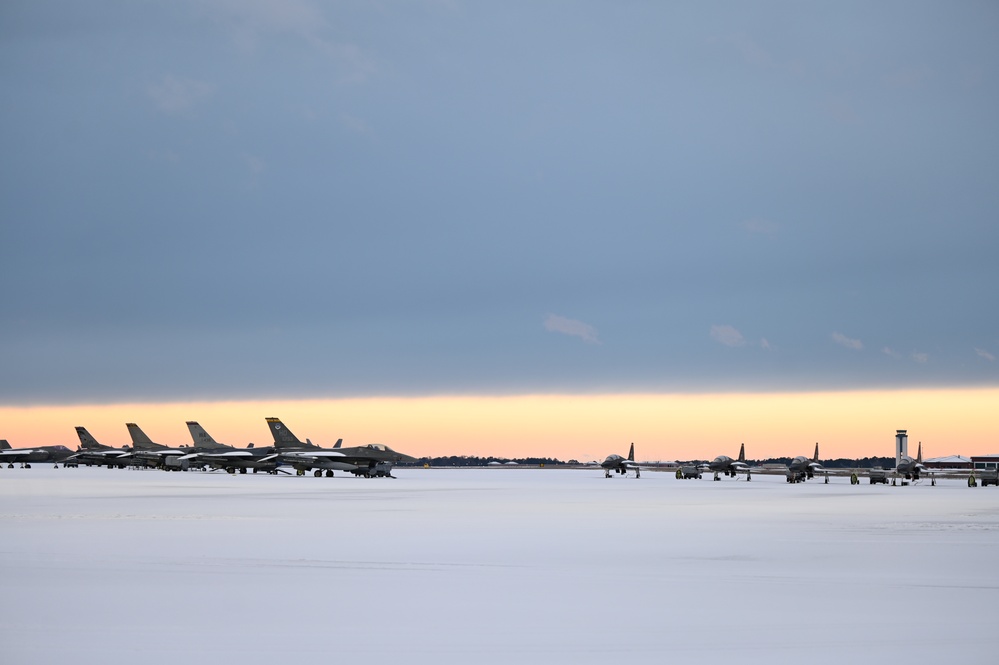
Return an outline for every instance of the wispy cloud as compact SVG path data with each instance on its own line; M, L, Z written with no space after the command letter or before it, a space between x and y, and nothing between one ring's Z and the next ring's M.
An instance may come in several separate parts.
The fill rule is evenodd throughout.
M746 34L742 33L719 39L713 38L709 40L708 44L719 44L735 52L743 62L753 67L768 70L774 70L788 74L799 76L806 72L804 65L799 59L787 60L778 59L759 42Z
M842 124L849 125L856 125L861 124L861 119L859 114L852 103L845 98L837 97L829 100L826 105L827 111L835 120Z
M860 340L847 337L847 336L839 332L834 332L830 335L834 342L848 348L855 350L863 350L863 344Z
M761 338L760 343L761 348L765 350L770 350L771 346L769 342L766 338Z
M712 325L710 329L710 337L721 344L731 347L737 347L744 346L746 342L742 334L737 329L730 325Z
M147 94L161 111L168 114L174 114L186 112L199 103L211 96L214 91L214 86L206 82L166 75L160 82L147 86Z
M761 218L753 218L743 222L741 225L743 229L751 233L767 235L774 235L778 230L778 225L773 221Z
M917 89L922 87L933 78L933 71L927 67L913 66L899 69L888 74L883 77L886 84L891 87L898 88Z
M881 350L884 354L896 359L901 358L901 354L891 348L886 346Z
M369 132L370 128L368 124L364 119L345 113L341 113L339 117L340 124L351 132L358 134L364 134Z
M993 354L985 350L976 347L974 350L978 356L987 360L991 362L995 362L996 358Z
M338 77L341 82L361 82L370 76L377 68L369 55L355 44L337 40L330 36L336 21L327 19L325 11L335 11L335 5L331 7L306 0L209 0L202 6L204 11L227 29L238 49L250 53L257 51L261 44L274 37L290 36L307 45L310 49L333 62L338 70Z
M929 359L929 355L926 353L915 352L911 354L911 358L916 362L922 364L927 363Z
M594 327L581 321L571 319L553 314L549 314L543 323L546 330L579 337L588 343L599 343L598 333Z
M252 175L259 175L265 171L266 164L262 158L251 154L244 154L243 157L244 162Z

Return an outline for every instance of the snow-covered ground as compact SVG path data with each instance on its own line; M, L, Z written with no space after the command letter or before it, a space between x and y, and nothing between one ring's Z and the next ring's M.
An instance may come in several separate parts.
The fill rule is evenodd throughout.
M396 469L397 480L52 468L38 464L30 470L0 468L0 664L85 663L144 665L163 663L589 663L638 662L839 663L899 658L907 662L999 662L999 488L970 488L958 480L904 487L852 485L844 478L788 486L783 477L754 475L753 481L676 480L669 472L606 480L599 469Z

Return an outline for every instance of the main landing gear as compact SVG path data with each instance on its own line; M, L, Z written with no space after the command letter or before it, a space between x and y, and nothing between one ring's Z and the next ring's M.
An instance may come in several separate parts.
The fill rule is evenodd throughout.
M627 476L628 470L624 468L615 468L614 472L623 475ZM611 473L610 469L605 469L605 478L611 478ZM635 468L636 475L636 479L640 478L641 476L640 468Z

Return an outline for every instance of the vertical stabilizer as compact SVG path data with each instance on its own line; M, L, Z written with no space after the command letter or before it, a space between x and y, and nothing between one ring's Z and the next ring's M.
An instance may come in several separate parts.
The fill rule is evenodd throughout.
M634 453L634 444L632 441L630 448L628 458L629 461L633 461L635 460Z
M75 429L81 444L81 447L86 450L102 449L106 447L101 444L87 431L85 427L77 426Z
M342 438L339 438L335 444L334 444L333 448L336 449L341 447L343 440Z
M199 423L195 421L187 421L186 423L192 438L195 448L208 449L227 448L228 446L215 441Z
M137 424L133 423L125 423L135 448L147 448L154 447L156 444L141 430Z
M818 463L819 459L819 445L816 441L814 456L813 457L813 461Z
M267 417L266 421L274 439L275 446L279 448L286 447L304 447L304 444L283 424L279 418Z
M0 450L8 450L12 448L6 439L2 439L4 440L0 440Z
M921 440L918 445L916 463L918 464L922 464L921 442Z
M741 462L745 462L745 447L743 442L740 447L740 450L737 461Z

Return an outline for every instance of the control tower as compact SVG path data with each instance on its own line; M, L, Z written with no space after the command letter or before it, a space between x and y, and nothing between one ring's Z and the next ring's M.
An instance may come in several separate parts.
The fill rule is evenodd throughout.
M907 430L901 429L896 431L896 468L898 467L902 456L908 456L907 445Z

